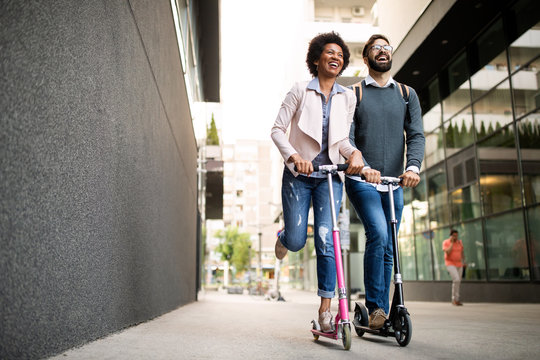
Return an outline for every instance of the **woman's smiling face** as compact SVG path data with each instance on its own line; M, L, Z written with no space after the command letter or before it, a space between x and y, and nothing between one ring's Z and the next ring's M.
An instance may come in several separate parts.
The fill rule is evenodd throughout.
M337 77L340 73L344 62L343 57L343 53L342 48L338 45L334 43L329 43L324 46L321 56L318 61L314 62L318 67L318 76L329 77Z

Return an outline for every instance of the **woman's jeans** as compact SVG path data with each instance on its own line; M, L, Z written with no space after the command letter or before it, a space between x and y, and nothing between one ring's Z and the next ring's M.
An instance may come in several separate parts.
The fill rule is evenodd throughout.
M308 177L300 175L296 177L286 168L283 173L282 188L282 197L283 213L285 229L280 235L280 241L290 251L297 252L305 246L307 238L308 215L311 202L313 203L314 223L314 236L317 259L318 296L325 298L333 298L335 294L336 276L332 230L333 227L327 178ZM336 212L340 209L342 197L342 182L336 174L333 178L333 190Z
M366 235L366 244L364 258L364 281L366 297L366 306L371 313L378 308L383 309L387 315L389 311L389 291L392 277L393 261L392 228L390 222L390 208L388 192L380 192L371 184L346 178L346 190L350 201L353 205L364 226ZM394 191L394 206L398 230L403 208L403 191L401 187Z

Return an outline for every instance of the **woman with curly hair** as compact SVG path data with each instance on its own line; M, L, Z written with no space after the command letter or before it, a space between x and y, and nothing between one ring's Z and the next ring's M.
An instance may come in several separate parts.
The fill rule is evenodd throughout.
M330 308L331 300L335 296L336 273L332 232L332 223L327 180L326 176L313 171L313 165L337 164L340 160L340 154L347 159L348 167L346 174L359 174L364 166L361 153L349 143L349 132L356 104L356 98L352 91L338 84L336 80L348 66L350 55L348 47L337 33L332 32L320 34L312 39L309 45L306 62L313 79L309 81L296 83L285 97L271 131L271 136L285 162L282 180L282 199L284 223L284 229L278 236L275 247L275 254L278 259L283 259L289 250L296 252L304 247L307 239L308 214L311 202L314 210L314 237L317 259L318 295L321 299L319 310L319 322L323 331L332 332ZM343 178L341 174L333 177L333 191L337 209L341 206Z

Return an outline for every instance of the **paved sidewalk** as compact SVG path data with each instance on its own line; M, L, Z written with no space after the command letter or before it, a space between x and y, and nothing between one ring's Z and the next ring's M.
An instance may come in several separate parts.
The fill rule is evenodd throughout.
M319 301L315 294L299 291L283 291L286 302L265 301L262 297L245 295L233 295L215 291L201 293L199 301L182 307L155 319L61 354L51 359L240 359L244 360L261 359L381 359L534 359L540 355L540 304L507 304L467 303L460 308L447 303L419 302L406 302L411 315L413 330L411 343L402 349L393 338L386 338L365 334L361 339L354 332L350 351L343 350L341 341L326 339L314 340L310 332L310 321L315 316ZM333 308L335 314L338 302L334 301Z

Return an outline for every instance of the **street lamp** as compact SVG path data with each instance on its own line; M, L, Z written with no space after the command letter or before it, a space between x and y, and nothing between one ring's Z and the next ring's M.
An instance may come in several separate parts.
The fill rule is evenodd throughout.
M260 230L258 233L258 244L259 248L258 259L259 277L258 290L260 295L262 292L262 274L263 276L262 269L262 233Z
M248 291L251 295L251 284L252 280L251 271L251 242L249 246L248 245L249 256L248 254L249 259L248 276Z

